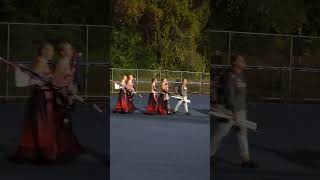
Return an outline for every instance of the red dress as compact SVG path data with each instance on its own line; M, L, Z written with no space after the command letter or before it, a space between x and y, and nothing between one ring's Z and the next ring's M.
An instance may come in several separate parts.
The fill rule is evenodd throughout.
M71 115L71 110L67 108L69 107L66 105L56 104L54 113L56 128L56 135L58 151L59 155L58 159L61 160L67 160L74 159L84 152L85 151L78 141L73 131Z
M136 109L136 108L133 102L133 98L134 94L132 92L128 92L127 96L127 100L128 112L131 113L135 111Z
M17 149L12 160L19 161L29 161L38 163L49 162L60 162L61 160L72 159L74 158L84 151L73 134L71 123L70 112L64 105L58 105L56 99L58 94L50 87L41 85L41 86L36 85L33 89L32 94L28 102L26 117L22 131ZM66 123L66 118L69 121Z
M56 135L59 157L59 159L66 160L73 159L77 157L84 152L84 148L80 144L77 139L73 131L72 125L71 110L70 105L68 101L62 101L55 101L54 113L56 129ZM71 86L74 76L74 69L70 61L59 60L56 68L55 79L56 84L63 86ZM58 95L60 95L57 91L55 98L59 99ZM63 87L66 88L68 87Z
M131 113L135 111L136 109L136 108L133 102L134 90L134 84L132 83L132 79L130 82L130 79L127 83L127 100L128 112Z
M114 111L114 112L121 113L127 113L129 112L128 105L127 96L126 92L124 88L123 88L121 89L120 89L117 102L116 107Z
M26 116L24 124L17 149L15 154L14 159L20 161L52 161L56 160L59 156L58 146L57 139L57 130L54 116L53 103L53 91L49 88L40 88L40 86L35 86L32 92L32 95L29 99L28 103Z
M144 114L151 115L157 114L158 113L157 98L157 89L155 88L154 87L153 92L150 93L147 108L146 106L146 110Z
M170 112L168 106L168 100L166 99L166 95L168 94L162 93L159 95L158 102L158 113L161 115L166 115L170 114Z

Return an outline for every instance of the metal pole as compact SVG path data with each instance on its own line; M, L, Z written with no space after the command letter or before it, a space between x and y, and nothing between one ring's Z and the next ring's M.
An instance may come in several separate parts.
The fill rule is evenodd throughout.
M293 50L293 36L291 36L290 41L290 51L289 66L289 81L288 98L290 98L292 94L292 66Z
M139 75L138 71L140 70L136 69L136 79L137 83L136 90L138 93L138 89L139 79Z
M202 90L203 76L203 72L201 72L200 77L201 78L200 81L200 94L202 94Z
M89 43L88 45L89 41L89 26L86 26L86 54L85 67L86 65L85 72L85 98L89 97L88 96L88 74L89 68L88 63L89 53L88 55L89 51Z
M9 65L7 65L6 68L6 85L5 98L6 96L5 100L7 101L8 100L9 92ZM8 24L7 29L7 57L6 57L8 61L10 58L10 24Z
M114 73L112 68L111 71L111 77L112 83L111 90L112 94L114 92L114 88L113 84L114 80ZM110 85L110 82L109 83Z
M231 60L230 61L231 57L231 36L232 36L231 32L227 33L229 34L228 43L228 64L230 64Z

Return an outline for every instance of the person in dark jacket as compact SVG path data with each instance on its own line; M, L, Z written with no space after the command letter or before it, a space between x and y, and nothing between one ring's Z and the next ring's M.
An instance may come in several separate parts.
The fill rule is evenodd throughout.
M246 89L247 85L244 76L243 71L246 65L245 59L240 55L232 56L231 63L232 66L230 70L225 73L223 80L223 92L224 96L223 100L223 104L226 109L231 110L233 118L232 120L220 120L217 125L212 138L211 139L211 157L214 157L217 151L222 140L229 132L232 127L235 126L235 122L239 120L246 120ZM249 149L248 145L247 128L242 126L237 126L237 134L240 147L242 161L241 166L245 168L256 168L259 166L255 162L250 159Z

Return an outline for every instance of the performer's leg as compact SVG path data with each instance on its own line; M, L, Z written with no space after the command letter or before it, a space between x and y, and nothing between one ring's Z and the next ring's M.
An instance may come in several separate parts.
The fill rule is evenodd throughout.
M215 155L223 138L227 135L233 125L234 124L230 121L226 122L218 122L217 129L216 127L213 135L214 136L210 138L210 155L213 156Z
M240 151L243 161L249 161L250 159L248 143L247 128L243 127L240 127L240 129L238 133L237 134L240 147ZM239 120L246 120L246 113L245 111L241 111L237 113L237 115Z
M250 159L248 143L247 130L247 128L240 128L240 129L237 136L238 136L238 141L239 141L241 157L243 161L249 161Z
M179 108L183 101L181 100L179 100L175 107L174 112L177 112Z
M185 98L184 105L185 111L188 115L189 112L188 107L188 103L186 102L187 98Z

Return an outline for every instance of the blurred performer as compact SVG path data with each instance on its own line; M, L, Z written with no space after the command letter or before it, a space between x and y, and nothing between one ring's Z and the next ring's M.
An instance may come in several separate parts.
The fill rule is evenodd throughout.
M135 93L134 85L133 80L134 79L133 75L130 74L127 76L128 78L126 85L127 99L128 112L131 113L135 111L136 109L136 108L133 102L133 97Z
M75 68L74 77L74 83L78 91L81 89L81 67L82 53L78 52L75 50L74 49L74 54L72 59L73 63L73 67Z
M229 72L226 73L224 79L224 87L225 95L224 100L225 98L224 104L226 108L231 110L233 114L234 119L229 121L230 120L219 119L218 124L211 140L211 157L214 157L217 151L222 140L228 133L233 126L234 123L231 121L243 120L247 120L246 109L246 82L244 78L243 71L246 65L245 59L242 56L238 55L232 57L231 61L232 67ZM259 166L256 163L250 159L247 132L247 128L237 126L237 134L240 147L241 154L242 160L241 166L245 168L255 168Z
M158 100L157 99L157 78L156 80L155 78L151 80L151 91L149 96L148 105L147 105L145 114L147 114L152 115L157 114L158 110L157 105Z
M190 114L188 109L187 94L187 79L184 78L181 83L178 87L178 95L179 95L183 98L179 100L175 107L174 112L174 113L178 113L177 112L181 104L184 103L184 106L186 114L188 115Z
M72 45L68 42L62 42L57 46L57 51L59 58L56 65L54 75L54 83L61 88L59 93L56 93L55 120L57 124L57 132L58 150L62 157L62 159L73 159L78 157L84 150L78 141L74 134L72 129L71 110L73 103L71 96L76 93L76 88L74 84L74 76L75 68L73 67L72 58L74 55L74 51Z
M121 113L128 113L128 102L127 98L126 85L127 77L128 76L124 75L123 74L122 79L119 85L120 86L118 98L116 106L116 110L115 108L114 112Z
M57 143L57 137L56 126L54 116L54 106L53 89L49 84L45 84L40 81L33 86L32 90L32 94L28 101L26 115L21 135L19 141L18 147L13 159L19 162L28 161L39 163L52 162L57 160L60 156L59 147ZM54 47L49 43L45 43L38 49L38 55L33 64L32 68L37 74L47 77L53 76L48 64L48 60L52 60L54 53Z
M161 82L161 92L158 98L158 113L161 115L169 115L171 114L170 110L169 101L169 85L167 79L162 79Z
M217 93L222 94L223 89L220 87L220 83L219 79L220 79L222 73L220 72L219 74L218 67L217 69L214 65L218 64L222 64L222 58L221 53L220 51L216 51L213 60L214 61L210 63L212 64L211 71L211 82L210 87L211 100L210 98L211 103L211 107L214 108L216 107L218 99L217 98ZM219 88L220 92L217 92Z

